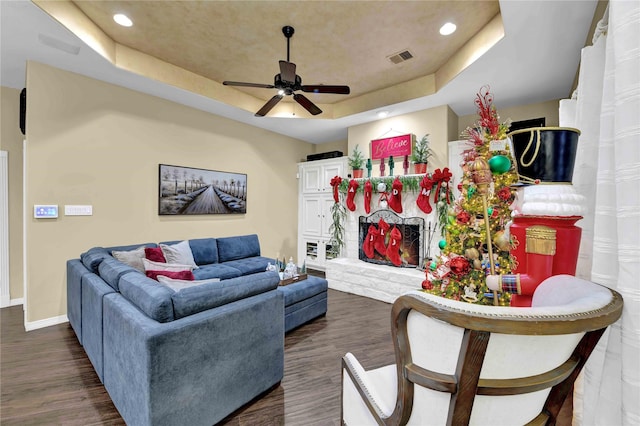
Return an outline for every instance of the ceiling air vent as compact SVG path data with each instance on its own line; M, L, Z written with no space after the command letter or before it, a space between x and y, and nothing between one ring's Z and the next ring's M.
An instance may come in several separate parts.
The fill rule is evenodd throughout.
M406 49L402 51L391 55L386 57L392 62L392 63L397 64L408 60L412 58L413 58L413 56L411 52L407 49Z

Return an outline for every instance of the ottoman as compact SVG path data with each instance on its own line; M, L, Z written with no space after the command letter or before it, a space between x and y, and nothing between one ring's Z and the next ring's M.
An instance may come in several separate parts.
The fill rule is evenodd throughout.
M285 306L285 333L319 316L325 315L327 310L327 295L328 283L326 279L319 277L309 275L307 279L284 286L279 286L278 291L282 292L284 296Z

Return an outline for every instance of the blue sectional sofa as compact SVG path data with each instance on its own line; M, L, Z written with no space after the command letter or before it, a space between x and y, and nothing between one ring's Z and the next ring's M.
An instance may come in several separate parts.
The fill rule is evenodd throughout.
M197 268L192 271L196 279L220 278L219 282L210 282L176 291L148 277L137 269L115 259L111 254L115 251L131 251L142 247L158 247L155 243L91 249L67 263L67 301L69 322L119 412L129 425L212 425L279 383L284 375L284 333L327 312L327 281L316 276L287 286L279 286L280 276L275 272L266 272L266 265L274 260L261 256L258 236L254 235L188 240ZM178 242L170 241L162 244L170 245Z

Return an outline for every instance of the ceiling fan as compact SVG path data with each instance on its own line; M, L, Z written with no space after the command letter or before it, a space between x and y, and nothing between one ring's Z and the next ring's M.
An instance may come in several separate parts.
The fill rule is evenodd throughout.
M310 114L315 115L322 113L322 110L305 96L295 92L299 90L303 92L312 93L349 94L350 90L349 86L333 85L302 85L302 80L296 73L296 64L289 61L290 46L289 45L290 39L294 33L294 28L290 26L284 26L282 31L287 40L287 61L279 60L280 73L274 76L274 84L265 84L229 81L223 81L223 85L263 88L271 89L276 88L279 92L269 100L255 115L260 117L264 116L286 95L293 95L294 100L307 110Z

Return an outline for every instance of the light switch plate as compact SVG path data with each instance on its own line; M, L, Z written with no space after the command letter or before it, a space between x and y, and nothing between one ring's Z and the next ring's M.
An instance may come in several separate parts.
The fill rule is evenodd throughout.
M58 217L58 205L34 205L34 218L43 219L49 219Z
M65 216L92 216L92 205L65 205Z

